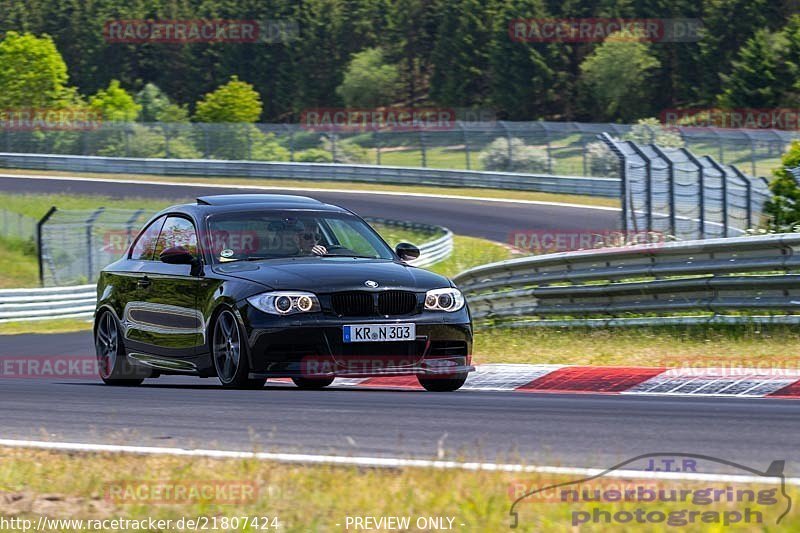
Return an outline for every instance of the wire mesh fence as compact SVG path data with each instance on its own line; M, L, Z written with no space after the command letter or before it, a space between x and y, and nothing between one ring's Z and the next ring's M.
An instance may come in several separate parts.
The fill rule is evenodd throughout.
M102 207L95 210L56 210L41 227L40 257L43 286L77 285L93 282L102 268L119 258L152 212L143 209L134 210L107 209Z
M670 148L621 140L604 133L601 137L616 158L622 181L622 225L624 230L660 232L681 239L702 239L742 235L749 229L763 225L763 208L771 193L765 178L754 178L745 174L735 166L722 164L709 155L698 156L685 148Z
M35 241L36 233L36 219L17 212L10 211L5 209L0 209L0 238L15 240L31 241Z
M605 133L646 143L655 142L660 130L644 125L565 122L465 122L455 121L446 128L418 128L413 130L369 129L354 131L323 131L297 124L120 123L104 123L94 129L67 131L26 131L10 128L0 129L0 151L12 153L38 153L157 158L356 163L400 166L480 170L493 170L580 176L613 177L615 170L593 155L599 133ZM741 166L751 175L766 175L778 166L788 143L800 137L795 131L677 127L669 129L693 154L713 156L720 164Z

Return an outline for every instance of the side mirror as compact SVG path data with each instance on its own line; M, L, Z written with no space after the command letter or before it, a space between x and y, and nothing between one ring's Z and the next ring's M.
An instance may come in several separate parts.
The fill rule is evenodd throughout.
M396 245L395 252L399 256L401 260L406 261L412 260L417 258L420 256L420 252L419 248L412 244L408 243L401 242Z
M188 250L182 246L175 246L163 250L159 256L160 261L168 264L185 265L190 265L194 263L195 259L194 255Z

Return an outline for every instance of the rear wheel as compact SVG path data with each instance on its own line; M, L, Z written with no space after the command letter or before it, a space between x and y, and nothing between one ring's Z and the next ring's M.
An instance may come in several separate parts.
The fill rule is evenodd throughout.
M293 377L292 380L296 386L302 389L321 389L328 386L333 383L334 379L333 377L317 378L304 378L300 377L296 378Z
M440 376L442 377L430 376L426 377L419 375L418 380L421 386L428 391L435 392L449 392L457 390L464 384L467 378L468 374L465 372L454 374Z
M249 368L247 356L247 343L242 341L243 336L237 319L230 310L225 309L217 316L213 329L211 352L217 374L222 386L228 388L255 389L264 387L266 379L262 378L253 379L248 378Z
M144 381L145 377L149 377L150 372L132 365L126 355L121 333L121 328L115 316L109 311L103 311L97 320L95 331L95 342L99 376L105 384L116 386L138 386Z

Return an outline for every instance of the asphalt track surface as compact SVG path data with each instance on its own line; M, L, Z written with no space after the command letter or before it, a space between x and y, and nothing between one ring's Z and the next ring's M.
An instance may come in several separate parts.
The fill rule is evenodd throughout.
M348 208L362 216L412 221L445 226L457 234L484 238L505 243L509 242L511 233L522 231L557 231L564 232L614 229L619 226L620 213L614 211L556 206L489 202L444 198L411 196L350 194L341 192L318 192L304 193L296 190L270 191L242 188L235 191L229 188L168 186L143 183L111 183L87 181L47 180L0 177L0 191L10 193L42 193L91 194L122 198L137 197L162 200L171 199L180 202L194 200L197 196L241 192L303 194Z
M0 379L0 425L2 438L180 447L428 458L464 458L585 467L606 467L635 455L660 452L706 454L765 470L772 460L787 460L786 475L798 475L800 458L800 400L668 397L580 394L544 394L464 391L443 394L409 391L338 389L307 392L276 382L259 391L222 390L215 379L166 377L152 380L137 388L109 388L92 379ZM364 215L411 219L446 225L458 233L505 240L508 231L539 225L551 227L597 228L616 219L617 213L538 206L484 205L480 202L375 196L353 197L339 193L314 194L317 198L345 205ZM19 192L67 192L183 199L201 195L195 188L188 191L146 185L122 186L75 182L0 179L0 190ZM88 355L93 349L89 332L54 335L19 335L0 338L0 357ZM208 188L203 194L231 191Z

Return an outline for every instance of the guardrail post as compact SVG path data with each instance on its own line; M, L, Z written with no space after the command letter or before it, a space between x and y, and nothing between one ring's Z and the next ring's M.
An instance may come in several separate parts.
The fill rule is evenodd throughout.
M42 227L58 209L53 205L37 223L36 228L37 256L38 261L39 277L41 286L44 286L44 268L43 261L42 238Z
M93 272L94 268L93 261L93 243L92 232L94 223L96 220L105 209L103 206L94 211L86 221L86 235L87 257L87 282L90 283L93 278Z

